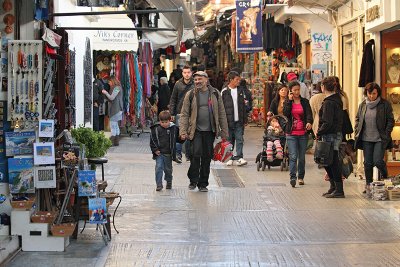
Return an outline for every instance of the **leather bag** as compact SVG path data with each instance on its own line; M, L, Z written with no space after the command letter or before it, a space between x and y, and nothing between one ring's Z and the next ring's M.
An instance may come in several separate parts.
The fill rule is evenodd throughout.
M333 160L333 142L329 142L320 140L317 140L315 149L314 154L314 162L323 166L328 166L332 164Z

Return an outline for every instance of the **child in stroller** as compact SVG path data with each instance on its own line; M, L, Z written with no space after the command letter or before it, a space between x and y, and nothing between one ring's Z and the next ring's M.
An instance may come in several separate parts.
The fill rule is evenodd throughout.
M268 118L268 121L266 126L265 133L263 139L263 151L258 154L256 160L257 170L261 169L264 170L267 165L269 170L271 166L281 166L282 171L287 169L288 161L286 153L286 143L285 134L283 130L286 125L287 121L286 117L282 115L275 115Z

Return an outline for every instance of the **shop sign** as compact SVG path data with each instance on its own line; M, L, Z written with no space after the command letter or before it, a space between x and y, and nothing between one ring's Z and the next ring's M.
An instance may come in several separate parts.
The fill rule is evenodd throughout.
M369 22L370 22L380 17L379 12L379 6L377 5L373 6L372 7L367 9L366 12L366 21Z
M92 31L91 38L94 48L94 50L125 50L129 51L133 50L137 50L138 44L138 40L136 31L111 30L98 30L96 31Z
M244 53L251 53L263 50L262 29L262 14L261 1L257 1L257 5L251 5L255 1L247 0L236 0L236 9L237 13L236 22L236 42L237 52Z

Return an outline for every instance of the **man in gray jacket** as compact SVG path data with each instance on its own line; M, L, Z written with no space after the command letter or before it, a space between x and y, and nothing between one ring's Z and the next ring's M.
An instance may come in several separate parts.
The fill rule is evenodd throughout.
M175 120L175 124L179 126L179 120L183 102L185 96L188 91L194 88L194 85L192 77L192 72L190 67L186 65L183 68L182 73L183 77L176 82L170 99L169 108L171 114ZM176 147L176 162L181 163L182 161L182 144L177 142ZM186 151L186 157L188 161L189 159L188 154ZM187 148L188 143L185 143L185 148Z
M217 89L207 85L208 81L208 76L206 72L202 71L198 71L194 75L195 88L188 92L185 96L181 112L180 125L180 135L182 140L186 139L191 140L191 151L192 155L189 169L187 174L190 181L189 190L194 190L197 186L201 192L207 192L207 189L210 170L210 163L213 156L213 145L215 138L220 136L225 139L228 138L228 127L226 115L221 95Z

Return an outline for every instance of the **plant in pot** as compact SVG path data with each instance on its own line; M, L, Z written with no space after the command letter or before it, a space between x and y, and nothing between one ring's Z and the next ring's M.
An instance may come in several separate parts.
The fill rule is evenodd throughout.
M88 158L97 158L102 157L106 155L107 151L112 145L111 141L106 137L102 131L98 132L94 131L90 128L86 128L81 126L71 130L71 133L76 142L80 144L85 146L85 156ZM91 165L92 169L95 169L95 166Z

